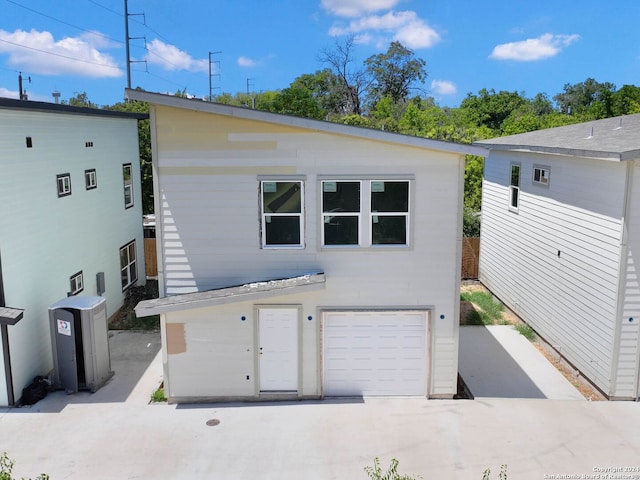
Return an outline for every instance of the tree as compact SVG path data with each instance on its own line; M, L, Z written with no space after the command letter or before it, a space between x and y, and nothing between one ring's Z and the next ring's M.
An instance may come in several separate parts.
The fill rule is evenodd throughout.
M368 92L371 104L375 105L379 100L385 97L390 97L396 104L407 100L411 90L416 88L417 84L423 84L428 75L425 69L426 64L425 60L415 57L413 51L405 47L399 41L393 41L386 52L374 55L365 60L366 71L372 80L368 88Z
M355 36L351 35L342 40L336 40L335 49L324 49L319 55L318 60L327 66L337 79L336 89L336 93L339 97L339 105L340 113L344 115L354 114L359 115L362 113L361 104L361 96L366 89L368 82L366 70L362 67L353 69L353 64L355 60L354 55Z
M499 135L501 133L502 123L516 110L528 102L523 96L516 92L501 91L496 93L493 89L490 90L482 89L477 96L470 93L467 96L461 103L460 108L465 110L469 119L474 122L477 126L485 126L489 128Z
M612 95L615 90L615 85L609 82L600 83L592 78L589 78L584 81L573 85L568 83L564 85L563 93L557 94L554 99L562 112L569 114L587 114L589 118L605 118L611 115L612 110L611 105L611 99Z
M90 101L86 92L81 92L70 98L68 101L62 100L60 104L79 107L95 108L99 108L97 104L95 104Z

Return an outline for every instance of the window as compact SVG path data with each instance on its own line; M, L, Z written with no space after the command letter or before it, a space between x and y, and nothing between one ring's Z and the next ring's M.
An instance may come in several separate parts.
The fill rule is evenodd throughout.
M361 243L360 237L361 213L361 183L357 181L322 181L322 219L323 223L322 236L322 244L327 246L346 245L357 245Z
M520 169L520 164L511 164L510 189L510 209L517 210L519 205L519 191Z
M70 296L75 295L83 291L84 287L83 280L83 272L81 271L70 277L70 289L69 294Z
M121 279L122 287L123 291L135 283L137 280L136 251L136 243L135 240L120 248L120 257Z
M408 245L408 240L409 194L409 181L371 181L371 245Z
M90 170L85 170L85 185L87 190L93 189L97 188L97 183L96 170L94 169L88 169Z
M33 145L32 141L32 137L26 137L26 147L28 148L32 148Z
M542 184L540 185L548 186L550 177L550 168L546 166L533 166L533 182L537 184Z
M261 181L261 200L262 204L261 213L261 234L263 247L303 247L303 181Z
M57 189L58 197L61 197L71 195L71 187L70 174L66 173L62 174L56 176L57 184Z
M132 168L131 164L123 164L123 178L124 194L124 198L125 208L131 208L134 204L133 191L132 172Z

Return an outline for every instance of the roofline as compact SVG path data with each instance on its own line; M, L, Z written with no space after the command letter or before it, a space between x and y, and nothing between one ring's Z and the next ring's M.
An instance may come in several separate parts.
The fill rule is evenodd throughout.
M485 146L488 150L505 151L511 151L531 153L544 153L548 154L589 158L610 161L626 161L640 159L640 150L631 150L624 152L617 152L577 149L558 147L550 147L530 145L508 144L498 144L484 143L488 141L478 141L473 144Z
M150 118L148 114L131 112L124 112L94 108L82 107L58 104L53 103L22 100L0 97L0 109L9 109L56 113L108 117L141 120Z
M156 299L141 301L135 307L135 314L140 317L213 306L287 295L321 289L325 289L325 275L322 271L289 278L250 283L238 286L233 286L199 292L173 295Z
M326 133L330 133L410 146L467 155L488 156L488 150L484 147L430 139L414 136L401 134L313 119L305 118L205 101L197 99L189 99L171 95L147 92L139 90L125 89L125 98L143 101L153 104L175 108L179 108L255 121L272 123L290 127L296 127Z

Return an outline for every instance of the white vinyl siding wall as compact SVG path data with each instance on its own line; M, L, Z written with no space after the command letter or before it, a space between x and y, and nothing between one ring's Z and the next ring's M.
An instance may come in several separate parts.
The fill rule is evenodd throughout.
M513 153L493 152L485 163L480 271L480 280L563 355L604 391L609 393L615 338L615 320L617 308L622 209L624 201L625 165L584 159L540 156ZM508 193L510 162L521 162L520 200L518 212L509 212ZM534 184L530 180L534 164L551 165L553 180L548 187Z
M461 207L464 160L461 155L251 121L165 107L154 106L154 116L159 192L156 213L159 241L163 244L158 273L165 281L161 295L194 292L268 279L283 278L322 270L328 278L326 288L318 297L318 305L337 307L433 307L431 395L452 395L456 391L461 231ZM340 179L411 180L412 191L408 247L396 248L328 249L321 246L321 179ZM305 205L304 249L262 249L260 234L260 179L300 180L304 181Z

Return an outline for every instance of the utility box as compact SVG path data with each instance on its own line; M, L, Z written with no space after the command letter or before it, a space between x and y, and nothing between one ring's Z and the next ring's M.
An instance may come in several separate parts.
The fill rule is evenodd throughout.
M83 390L94 392L106 383L113 375L111 371L106 306L106 299L102 297L84 296L72 296L59 301L49 307L49 315L51 330L54 369L53 384L56 389L64 389L68 394Z

